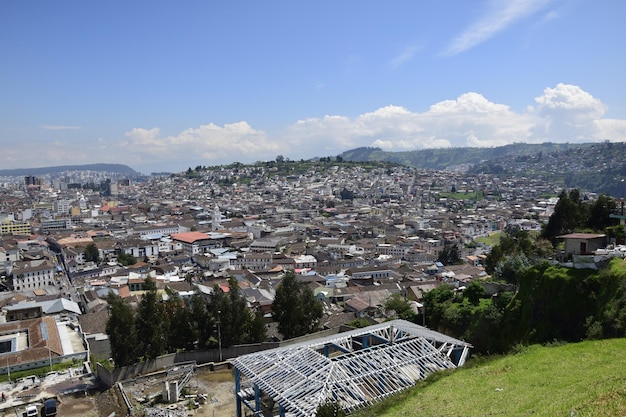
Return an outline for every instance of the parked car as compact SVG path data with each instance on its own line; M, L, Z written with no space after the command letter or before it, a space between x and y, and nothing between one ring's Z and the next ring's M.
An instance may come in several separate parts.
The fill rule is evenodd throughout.
M37 417L38 413L37 407L33 405L30 405L26 407L26 410L24 414L27 417Z
M52 398L44 401L41 411L41 416L44 417L52 417L56 416L57 412L57 403L56 399Z

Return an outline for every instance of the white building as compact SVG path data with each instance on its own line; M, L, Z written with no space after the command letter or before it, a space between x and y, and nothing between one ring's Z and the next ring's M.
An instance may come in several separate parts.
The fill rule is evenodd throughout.
M44 260L20 261L14 262L12 268L13 282L13 286L16 291L26 291L38 289L42 289L46 287L55 285L55 274L56 268L54 264L45 258Z

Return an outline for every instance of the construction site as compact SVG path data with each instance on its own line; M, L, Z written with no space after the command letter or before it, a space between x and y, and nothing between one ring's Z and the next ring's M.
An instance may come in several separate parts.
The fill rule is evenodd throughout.
M233 371L225 364L223 368L205 367L189 364L183 364L155 373L123 381L109 389L103 389L91 375L82 374L79 369L72 369L59 373L52 373L44 378L30 377L0 384L4 399L0 404L0 417L20 417L26 415L27 408L41 409L45 400L52 398L56 399L58 404L58 416L69 417L108 417L112 415L155 416L217 416L232 417L236 416Z

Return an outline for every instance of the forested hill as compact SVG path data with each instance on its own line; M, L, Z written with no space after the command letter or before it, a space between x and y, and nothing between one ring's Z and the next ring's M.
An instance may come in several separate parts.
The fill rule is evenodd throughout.
M72 165L32 168L8 169L0 170L0 176L21 176L32 175L39 176L49 174L54 174L69 171L87 171L110 172L115 172L125 174L129 176L135 176L140 174L125 164L114 164L98 163L100 164L76 165Z
M475 174L479 173L494 174L502 177L511 176L523 176L531 178L540 178L566 187L606 194L619 198L626 197L626 142L602 142L577 144L561 143L525 144L521 143L491 148L449 148L429 149L404 152L387 152L377 148L359 148L344 152L341 156L346 161L387 161L420 168L438 170L460 170Z

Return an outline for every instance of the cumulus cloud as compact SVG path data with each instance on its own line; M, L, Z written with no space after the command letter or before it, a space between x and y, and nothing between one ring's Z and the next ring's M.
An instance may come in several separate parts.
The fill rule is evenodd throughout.
M491 102L478 93L466 93L454 100L447 100L433 104L426 112L412 112L400 106L386 106L352 119L341 116L329 116L298 121L289 128L289 136L297 149L314 155L323 156L322 150L338 152L360 146L373 146L392 151L398 151L440 147L461 146L495 146L513 142L526 141L529 137L529 130L533 125L533 117L527 114L516 114L505 105Z
M596 133L595 137L599 139L612 141L617 142L626 141L626 120L614 119L601 119L599 120L595 120L594 124L596 128Z
M453 56L472 48L496 35L518 21L529 16L545 7L549 0L507 0L505 1L492 2L494 7L485 15L452 41L448 47L441 53L445 56Z
M534 136L545 139L550 138L558 140L587 140L598 133L598 123L607 109L602 102L583 90L578 86L559 83L555 88L546 88L541 96L536 97L535 100L538 105L534 110L539 117L539 121L532 131Z
M189 128L174 134L164 134L159 127L136 127L126 132L120 140L102 138L58 141L25 141L18 150L0 153L0 163L7 167L21 165L20 155L34 155L42 159L31 159L32 166L91 163L97 154L97 161L125 163L137 168L149 166L157 170L179 169L197 164L206 165L274 159L279 154L294 159L334 155L356 147L373 146L390 151L403 151L447 147L492 147L518 142L529 143L575 141L624 141L626 137L626 120L604 118L606 107L600 100L576 85L559 84L546 88L523 112L514 111L506 104L493 102L476 91L465 93L454 99L444 100L433 104L424 111L413 111L401 106L387 105L355 117L334 115L298 120L281 131L269 134L253 127L244 121L221 126L211 123Z
M538 143L548 141L566 141L623 140L626 136L626 121L602 118L607 107L599 100L575 85L559 84L553 88L546 88L543 94L535 98L535 106L529 106L525 112L514 112L508 105L493 102L477 92L468 92L455 99L441 101L432 105L425 112L413 112L403 107L389 105L353 118L338 115L300 120L288 128L286 135L289 139L287 149L299 158L303 157L333 155L352 148L364 146L373 146L390 151L402 151L428 148L449 147L485 147L500 146L516 142Z
M244 161L250 161L262 158L272 158L282 149L279 143L270 141L265 133L254 129L247 122L239 122L221 126L211 123L194 128L189 128L175 135L162 136L159 128L146 129L142 128L135 128L125 133L126 140L121 144L126 152L139 155L147 155L152 161L193 160L200 158L209 162L220 162L225 159Z

